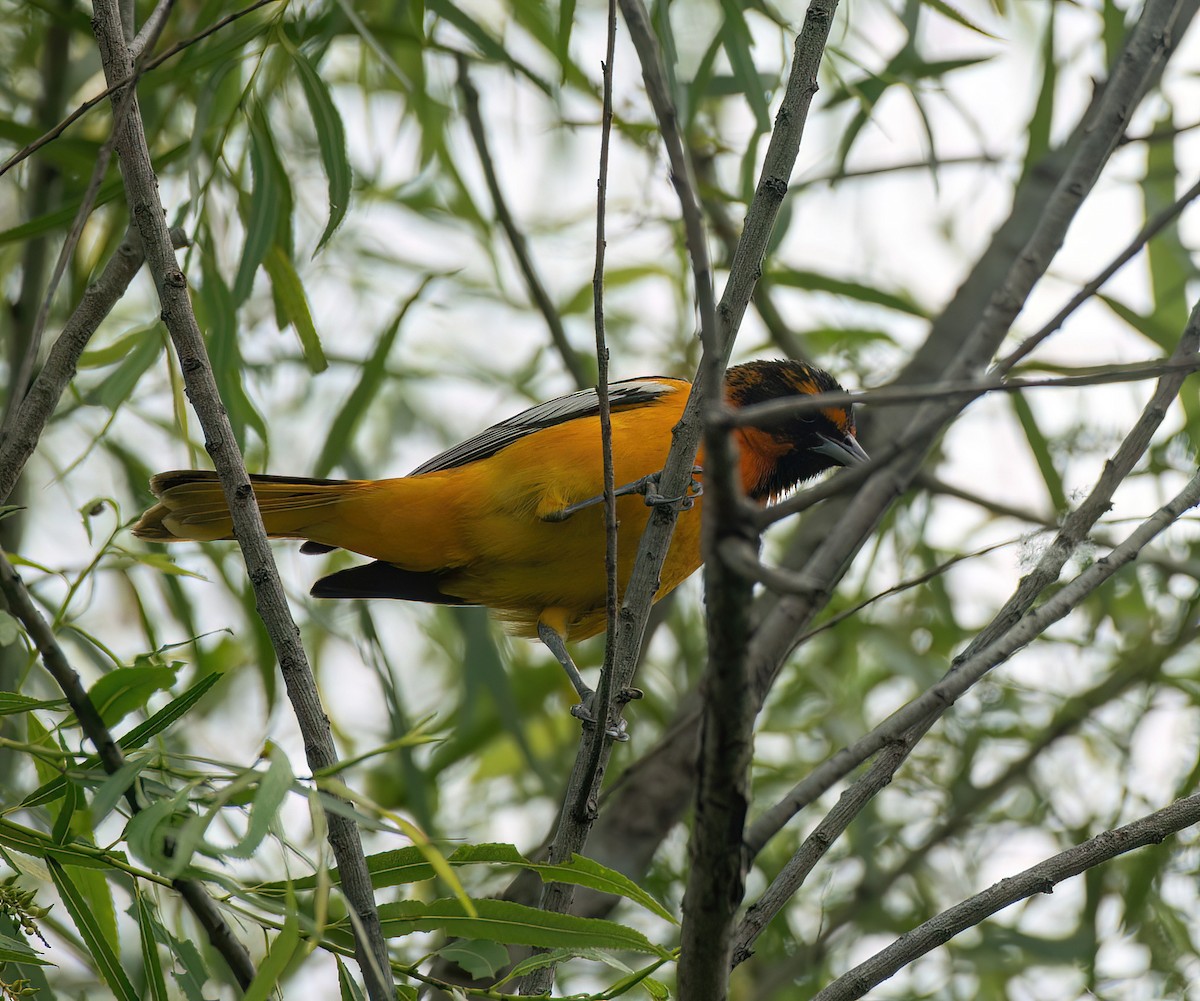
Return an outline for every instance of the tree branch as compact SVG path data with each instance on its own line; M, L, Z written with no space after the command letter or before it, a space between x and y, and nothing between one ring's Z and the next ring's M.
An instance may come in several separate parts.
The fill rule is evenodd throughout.
M608 382L609 351L606 343L603 296L606 241L605 237L609 156L612 120L612 89L617 19L616 0L608 0L605 58L602 63L602 112L597 194L595 260L593 279L594 325L598 374L597 378L604 486L606 613L605 656L593 708L595 722L585 723L574 767L565 790L557 830L548 854L552 861L564 861L583 848L597 812L595 799L609 752L608 725L613 704L618 602L617 550L618 532ZM575 885L549 882L542 887L539 904L543 909L556 913L567 913L572 907ZM545 994L552 989L557 964L549 964L527 975L520 988L527 995Z
M1007 274L942 374L950 381L970 379L983 369L1064 240L1068 226L1116 146L1161 60L1166 36L1178 13L1180 0L1148 0L1123 58L1119 61L1090 122L1022 252L1012 261ZM937 401L921 404L902 437L912 443L905 453L885 468L876 468L847 505L840 509L836 527L823 540L804 567L816 585L808 594L783 597L766 615L751 644L750 655L761 694L768 690L790 651L825 602L864 540L869 536L890 504L905 490L941 429L962 409L959 403Z
M478 154L497 219L506 235L532 301L545 320L552 341L577 388L584 389L591 383L591 377L579 355L571 345L557 309L546 290L534 265L524 235L516 225L500 187L479 108L479 95L470 78L467 57L457 55L458 85L463 97L463 106L470 133ZM606 133L602 143L608 143ZM611 118L611 94L609 100Z
M304 740L307 761L314 774L333 767L338 761L331 733L296 625L291 616L248 477L214 379L206 348L192 309L185 276L175 260L135 94L128 113L118 127L117 144L131 217L137 225L158 291L164 319L179 357L187 393L203 429L205 444L220 478L256 601L256 606L269 633ZM326 815L329 840L341 874L342 889L355 915L355 952L372 1001L389 1001L393 995L387 946L383 937L357 827L352 819L330 810ZM94 26L107 82L114 89L113 102L121 102L124 84L133 69L115 0L94 0Z
M48 358L22 400L7 430L0 433L0 504L7 501L67 386L74 377L78 360L95 331L124 293L144 261L140 239L132 227L95 282L89 286L49 352ZM187 240L182 230L170 231L174 247L187 246Z
M48 672L65 695L85 736L94 746L105 772L112 776L125 765L125 757L92 701L77 672L71 667L50 626L36 608L24 584L4 552L0 552L0 589L11 612L22 624L37 649ZM171 881L173 887L182 897L216 950L225 960L239 985L245 989L255 977L256 970L246 949L235 936L215 903L198 880L176 878ZM142 808L133 785L125 790L125 798L132 813L136 814Z
M1200 794L1195 794L1127 825L1101 834L998 883L923 923L871 958L840 977L816 995L813 1001L851 1001L861 997L909 963L938 947L960 932L977 924L1011 904L1039 893L1051 893L1058 883L1135 849L1162 842L1170 835L1200 822Z

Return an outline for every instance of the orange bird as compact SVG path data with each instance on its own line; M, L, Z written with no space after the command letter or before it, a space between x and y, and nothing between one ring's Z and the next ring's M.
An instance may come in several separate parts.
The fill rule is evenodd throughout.
M535 406L430 459L405 477L376 480L339 480L263 475L250 477L269 537L304 539L303 553L345 549L375 560L320 578L312 588L313 596L333 598L388 598L489 607L517 635L541 638L563 665L585 704L591 696L564 644L598 634L606 625L602 456L597 392L587 389ZM609 386L618 520L618 584L625 588L654 498L647 491L662 468L691 387L687 380L643 376ZM832 466L862 464L868 457L856 440L851 408L834 406L799 415L769 429L735 429L743 491L764 504ZM231 516L213 471L162 472L150 480L157 502L132 528L136 537L157 542L233 539ZM841 390L825 371L795 361L758 361L729 368L726 378L726 400L733 408L783 397ZM680 514L654 600L668 594L701 565L699 501Z

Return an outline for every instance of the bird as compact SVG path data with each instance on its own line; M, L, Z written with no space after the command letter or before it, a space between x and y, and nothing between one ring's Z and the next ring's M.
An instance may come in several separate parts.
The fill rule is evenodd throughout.
M310 593L319 598L389 598L454 605L486 605L515 635L541 639L563 667L582 701L573 712L587 720L592 696L565 644L599 634L606 626L605 532L602 505L604 487L598 393L595 389L575 392L534 406L429 459L406 476L375 480L343 480L255 474L249 478L269 537L305 540L301 552L314 554L343 549L373 560L318 579ZM668 502L654 490L692 385L684 379L646 375L608 385L618 520L618 589L627 584L652 504ZM735 427L741 486L751 500L764 505L832 467L864 465L869 457L857 441L852 407L836 405L798 413L768 428ZM153 475L149 485L157 501L132 528L134 536L154 543L234 539L231 515L214 471L176 470ZM727 369L724 400L732 409L781 398L842 391L829 372L796 360L756 360ZM671 592L700 566L703 454L701 450L687 495L674 499L681 509L654 601Z

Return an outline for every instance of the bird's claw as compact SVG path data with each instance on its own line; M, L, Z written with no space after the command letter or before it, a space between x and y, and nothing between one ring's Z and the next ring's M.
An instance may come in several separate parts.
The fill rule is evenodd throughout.
M571 715L585 723L596 725L597 721L594 709L596 696L593 691L585 700L572 706L570 710ZM627 728L627 721L619 717L613 725L606 727L605 734L608 738L616 742L627 742L630 738ZM626 689L621 694L622 696L631 691L639 691L635 689ZM623 699L618 695L618 701L628 701L628 699ZM640 691L637 697L641 697Z
M694 505L696 499L703 495L704 489L703 484L694 477L704 471L700 465L693 465L691 472L691 477L682 495L667 498L651 488L657 485L661 477L661 471L643 478L645 488L638 491L643 494L644 503L648 506L673 506L678 505L680 511L690 510Z
M649 474L615 489L613 493L615 497L637 494L642 495L646 506L672 506L677 504L680 510L689 510L694 506L695 500L703 494L703 484L694 477L704 471L700 465L693 465L691 472L692 477L683 494L669 499L655 490L661 478L662 470ZM602 503L605 497L601 494L567 506L541 516L542 521L555 523L565 521L580 511Z

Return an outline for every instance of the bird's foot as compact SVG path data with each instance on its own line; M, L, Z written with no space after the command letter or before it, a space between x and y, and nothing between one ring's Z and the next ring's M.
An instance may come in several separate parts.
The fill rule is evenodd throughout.
M597 699L597 694L593 690L580 702L571 707L570 711L573 716L585 723L597 725L597 716L595 710ZM627 721L619 717L614 724L606 727L605 734L608 738L616 742L627 742L630 738L627 728ZM618 696L618 702L623 704L631 699L624 698L630 691L639 692L634 698L641 697L641 693L636 689L625 689Z
M646 506L678 506L678 510L685 511L691 509L696 501L704 492L703 484L695 478L704 471L700 465L693 465L691 472L691 477L682 495L667 498L656 490L661 478L662 471L650 475L637 482L644 484L642 488L633 492L642 493Z
M652 473L616 488L613 493L616 497L638 494L642 495L647 506L669 506L678 505L680 510L687 510L693 507L695 500L703 494L703 484L694 477L704 471L701 466L695 465L691 471L692 477L683 494L672 498L665 497L657 491L662 471ZM554 523L565 521L580 511L603 503L605 495L601 494L584 500L541 516L541 520Z

